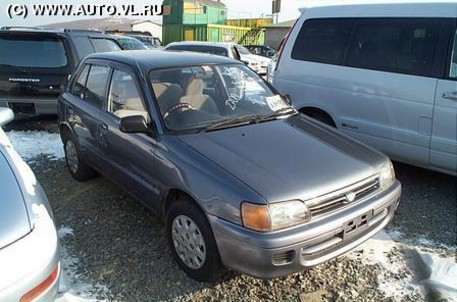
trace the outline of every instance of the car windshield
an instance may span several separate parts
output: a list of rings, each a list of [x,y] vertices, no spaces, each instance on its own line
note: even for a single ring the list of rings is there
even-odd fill
[[[248,49],[240,45],[235,45],[235,46],[240,54],[246,55],[248,54],[252,54]]]
[[[143,43],[136,39],[132,38],[120,38],[117,40],[118,42],[124,50],[141,50],[148,49]]]
[[[243,64],[223,64],[219,65],[206,65],[154,70],[150,71],[150,78],[155,96],[167,130],[175,131],[200,130],[209,131],[275,119],[290,114],[295,114],[296,112],[285,99],[274,91],[252,70]]]

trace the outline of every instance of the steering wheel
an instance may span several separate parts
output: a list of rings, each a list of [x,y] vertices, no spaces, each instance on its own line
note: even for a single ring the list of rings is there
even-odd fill
[[[170,114],[176,111],[176,110],[186,108],[192,110],[196,110],[191,104],[187,103],[180,103],[171,107],[167,110],[163,116],[164,119],[168,118]]]

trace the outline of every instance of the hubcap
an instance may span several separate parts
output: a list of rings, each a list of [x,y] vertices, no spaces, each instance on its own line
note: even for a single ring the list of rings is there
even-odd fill
[[[65,147],[67,163],[71,172],[74,174],[76,174],[78,170],[79,163],[78,161],[78,157],[76,147],[73,142],[72,140],[68,140],[65,145]]]
[[[200,230],[194,221],[185,215],[179,215],[173,220],[172,227],[172,236],[174,247],[178,255],[185,265],[192,269],[198,269],[202,267],[205,262],[206,256],[206,248],[204,240]]]

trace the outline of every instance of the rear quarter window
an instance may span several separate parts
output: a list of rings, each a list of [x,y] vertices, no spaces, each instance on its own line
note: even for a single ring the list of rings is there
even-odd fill
[[[354,22],[352,19],[311,19],[304,22],[293,47],[292,54],[292,59],[296,60],[318,62],[332,64],[343,64],[344,57]]]
[[[0,64],[20,67],[43,68],[62,68],[68,66],[68,58],[63,38],[47,36],[33,35],[15,35],[9,34],[0,36]]]

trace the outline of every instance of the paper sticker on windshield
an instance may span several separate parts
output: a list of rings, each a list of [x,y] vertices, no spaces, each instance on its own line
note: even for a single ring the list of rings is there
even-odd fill
[[[282,99],[280,95],[273,95],[275,96],[267,97],[266,98],[266,102],[270,109],[274,111],[276,111],[285,107],[284,101]]]

